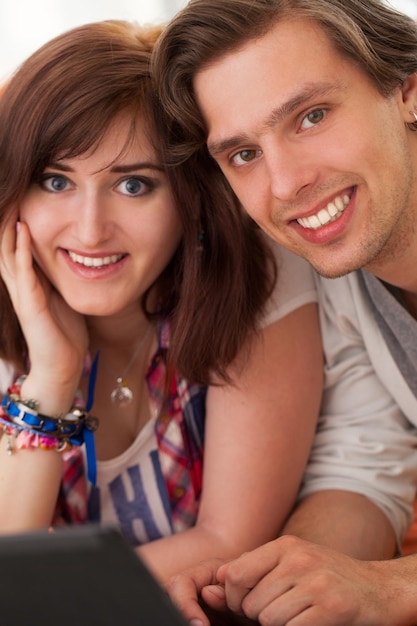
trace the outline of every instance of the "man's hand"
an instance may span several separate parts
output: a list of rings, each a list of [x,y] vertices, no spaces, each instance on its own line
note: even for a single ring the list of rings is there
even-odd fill
[[[360,561],[330,549],[290,536],[284,536],[244,555],[220,567],[217,572],[217,580],[225,588],[220,595],[218,583],[213,587],[206,587],[202,592],[203,598],[213,607],[213,596],[219,604],[220,598],[225,592],[227,606],[236,613],[270,626],[412,626],[417,623],[417,556],[389,561],[373,562]]]

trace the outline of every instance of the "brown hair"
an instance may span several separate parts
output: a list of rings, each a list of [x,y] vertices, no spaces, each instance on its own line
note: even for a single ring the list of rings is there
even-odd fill
[[[139,113],[146,122],[150,138],[163,163],[165,158],[165,132],[150,72],[150,56],[161,27],[144,27],[121,21],[105,21],[75,28],[51,40],[24,62],[9,82],[0,100],[0,228],[29,188],[55,157],[70,158],[83,154],[99,142],[116,115],[127,109],[132,115],[131,137],[135,133],[134,122]],[[243,216],[237,200],[210,161],[200,179],[191,173],[188,165],[167,168],[184,232],[180,246],[167,268],[157,280],[162,309],[159,314],[172,316],[171,361],[180,372],[194,382],[209,383],[214,373],[227,378],[226,369],[256,323],[256,319],[270,292],[274,275],[268,264],[269,256],[257,230],[248,218]],[[24,369],[27,356],[27,347],[4,283],[0,281],[0,356],[12,362],[20,369]],[[196,250],[203,232],[202,251]],[[145,295],[142,308],[147,312]]]
[[[193,79],[198,72],[250,41],[267,33],[279,20],[305,18],[315,22],[323,28],[339,53],[349,58],[366,73],[383,95],[388,95],[411,74],[417,71],[417,33],[416,26],[412,19],[377,0],[190,0],[187,6],[177,14],[167,27],[157,45],[154,60],[154,74],[158,83],[162,104],[170,117],[176,142],[173,151],[177,158],[184,159],[202,147],[206,138],[206,129],[194,98]],[[279,59],[276,63],[285,63],[285,59]]]

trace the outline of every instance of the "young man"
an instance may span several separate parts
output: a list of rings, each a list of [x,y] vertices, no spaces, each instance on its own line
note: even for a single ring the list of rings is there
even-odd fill
[[[172,122],[172,140],[178,156],[190,159],[197,171],[207,147],[247,211],[268,235],[308,260],[318,273],[324,347],[326,359],[326,385],[319,427],[296,510],[284,531],[297,537],[283,537],[218,569],[218,564],[204,565],[172,583],[171,593],[188,618],[207,624],[194,594],[217,580],[222,585],[206,587],[201,594],[212,607],[227,606],[263,624],[305,626],[341,625],[360,626],[411,625],[417,623],[417,555],[390,561],[411,519],[417,474],[417,133],[417,30],[412,20],[376,0],[193,0],[169,25],[160,43],[155,68],[163,102]]]

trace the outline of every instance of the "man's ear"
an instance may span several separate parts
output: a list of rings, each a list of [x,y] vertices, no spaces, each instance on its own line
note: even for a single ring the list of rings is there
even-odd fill
[[[401,91],[404,114],[406,123],[410,121],[410,112],[412,113],[417,111],[417,73],[413,73],[408,76],[401,87]]]

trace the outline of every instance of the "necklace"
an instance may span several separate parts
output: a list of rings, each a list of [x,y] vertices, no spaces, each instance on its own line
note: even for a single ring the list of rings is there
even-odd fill
[[[121,408],[124,408],[131,404],[133,397],[133,393],[128,384],[126,377],[131,367],[135,361],[143,345],[151,330],[152,326],[150,325],[137,346],[130,360],[121,375],[117,375],[117,373],[107,362],[103,360],[103,364],[113,373],[116,378],[116,387],[111,391],[110,396],[112,403]]]

